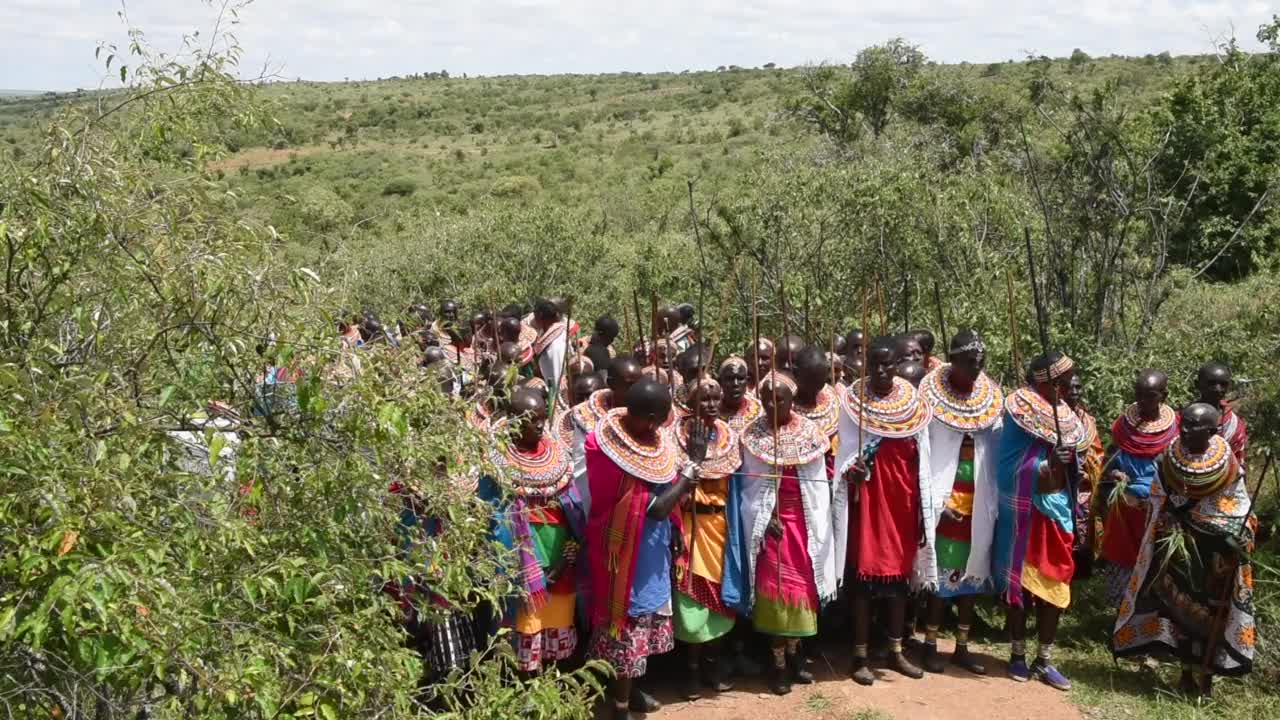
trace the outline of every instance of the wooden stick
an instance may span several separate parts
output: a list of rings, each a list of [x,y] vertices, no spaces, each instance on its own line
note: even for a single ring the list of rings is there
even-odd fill
[[[903,330],[904,334],[911,332],[911,290],[910,285],[911,277],[909,273],[904,275],[902,292],[903,294],[904,314],[903,318],[904,322]]]
[[[837,357],[836,350],[836,338],[837,332],[834,326],[827,330],[830,346],[830,357],[828,361],[830,368],[830,383],[834,391],[837,384],[837,373],[835,363]]]
[[[756,390],[758,394],[760,381],[759,372],[758,351],[760,343],[760,330],[758,310],[758,276],[753,271],[752,278],[752,315],[753,343],[750,360],[751,364],[749,369],[750,375],[754,380]]]
[[[805,344],[808,345],[812,343],[810,308],[810,289],[806,284],[804,299],[804,334]]]
[[[637,337],[637,344],[632,346],[633,354],[635,348],[639,347],[643,350],[646,344],[645,334],[643,331],[643,324],[637,290],[633,289],[633,308],[636,322],[635,329]],[[648,355],[646,351],[645,364],[648,365]]]
[[[662,384],[667,384],[662,379],[662,369],[659,363],[658,336],[658,302],[656,290],[651,290],[651,335],[653,343],[652,353],[653,357],[652,362],[655,369],[655,380]]]
[[[933,291],[935,304],[941,337],[937,338],[938,343],[940,343],[949,357],[949,346],[951,338],[949,336],[946,328],[945,315],[939,285],[936,281],[933,284]]]
[[[859,398],[860,404],[858,422],[858,435],[857,458],[860,463],[863,451],[864,415],[863,405],[865,405],[866,392],[865,388],[866,382],[867,366],[869,362],[868,353],[869,344],[868,339],[868,333],[864,330],[862,334],[862,361],[859,374]],[[869,321],[869,293],[865,293],[863,300],[863,326],[867,328]]]
[[[1019,346],[1018,328],[1016,310],[1014,302],[1014,284],[1012,270],[1007,268],[1006,272],[1008,305],[1010,327],[1011,359],[1015,373],[1014,385],[1021,385],[1025,376]]]
[[[884,336],[888,335],[888,325],[883,292],[880,276],[877,274],[874,280],[875,290],[879,312],[880,326],[880,334]]]

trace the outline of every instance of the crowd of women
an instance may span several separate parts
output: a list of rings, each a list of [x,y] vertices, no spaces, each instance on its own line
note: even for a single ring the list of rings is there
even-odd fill
[[[985,372],[987,348],[979,332],[960,330],[936,353],[930,331],[872,338],[857,329],[820,347],[793,336],[752,340],[740,354],[725,354],[701,337],[688,306],[657,309],[649,337],[617,351],[618,323],[601,317],[588,335],[568,318],[562,301],[547,299],[461,320],[459,304],[446,300],[433,322],[420,306],[397,334],[366,317],[340,327],[348,348],[385,341],[418,353],[446,391],[468,401],[467,421],[492,440],[494,472],[459,476],[455,482],[495,503],[494,535],[510,549],[522,595],[493,619],[509,628],[520,672],[530,674],[583,657],[610,665],[610,709],[616,718],[655,710],[659,703],[634,681],[646,675],[648,658],[683,647],[682,696],[731,691],[732,680],[763,658],[768,686],[777,695],[814,680],[807,661],[820,633],[848,659],[851,680],[871,686],[881,668],[915,679],[947,669],[982,675],[993,671],[969,645],[977,600],[993,597],[1004,611],[1009,642],[1007,676],[1071,688],[1052,656],[1060,616],[1072,603],[1072,580],[1092,566],[1103,577],[1116,618],[1110,646],[1116,656],[1180,661],[1185,693],[1208,693],[1215,675],[1241,675],[1251,670],[1255,634],[1249,554],[1255,525],[1245,479],[1247,424],[1232,408],[1230,368],[1207,362],[1195,380],[1197,400],[1178,410],[1167,405],[1169,378],[1156,368],[1136,371],[1131,404],[1103,437],[1081,400],[1085,371],[1059,351],[1036,356],[1018,387],[1003,388]],[[409,625],[428,659],[441,672],[464,662],[481,632],[466,608]],[[954,647],[947,656],[937,641],[951,616]],[[1036,647],[1027,645],[1028,616],[1035,616]]]

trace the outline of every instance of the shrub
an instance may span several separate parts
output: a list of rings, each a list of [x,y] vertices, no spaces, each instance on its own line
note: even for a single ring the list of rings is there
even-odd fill
[[[418,188],[418,184],[416,180],[409,178],[398,178],[387,183],[382,190],[382,195],[387,196],[395,196],[406,197],[414,194]]]

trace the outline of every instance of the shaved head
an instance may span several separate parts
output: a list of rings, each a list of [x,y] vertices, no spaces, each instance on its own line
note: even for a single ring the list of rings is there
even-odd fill
[[[525,387],[519,387],[511,394],[509,405],[511,413],[517,416],[535,412],[546,405],[545,400],[541,391]]]
[[[915,387],[919,387],[920,383],[926,375],[926,371],[924,367],[921,363],[913,361],[906,361],[898,365],[898,375],[909,382]]]
[[[1184,448],[1193,453],[1202,453],[1206,451],[1213,437],[1217,432],[1221,418],[1221,414],[1217,407],[1206,403],[1193,403],[1184,408],[1181,413],[1181,421],[1179,433],[1180,441]]]
[[[571,403],[575,405],[584,401],[592,394],[604,387],[604,382],[598,374],[592,373],[588,373],[575,377],[572,389]]]
[[[1162,371],[1154,369],[1142,369],[1136,374],[1135,383],[1135,387],[1141,389],[1159,390],[1162,391],[1167,389],[1168,383],[1168,375]]]
[[[1189,405],[1182,410],[1181,416],[1184,423],[1208,423],[1215,427],[1218,425],[1221,419],[1221,413],[1217,408],[1205,403],[1194,403]]]
[[[670,411],[672,401],[668,386],[656,382],[646,377],[632,385],[628,390],[625,397],[625,406],[629,414],[638,417],[649,419],[655,419],[659,422],[664,421]]]
[[[643,370],[639,362],[634,357],[619,356],[611,363],[608,375],[608,388],[616,394],[612,400],[615,407],[619,406],[631,386],[641,379]]]

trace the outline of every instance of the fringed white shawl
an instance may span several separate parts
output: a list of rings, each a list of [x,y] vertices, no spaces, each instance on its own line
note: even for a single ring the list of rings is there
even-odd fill
[[[910,437],[916,440],[918,451],[918,482],[924,522],[925,546],[917,548],[911,584],[914,590],[935,591],[938,585],[938,572],[935,548],[936,522],[927,522],[928,517],[939,517],[946,495],[939,504],[934,500],[930,485],[931,454],[930,449],[930,435],[927,424],[921,431]],[[842,485],[844,474],[861,454],[857,451],[859,432],[858,423],[842,402],[838,435],[839,445],[836,461],[836,478]],[[867,454],[882,442],[891,439],[876,434],[868,427],[863,427],[861,432],[862,438],[862,455]]]
[[[974,441],[974,495],[970,548],[964,579],[983,583],[991,578],[991,552],[999,500],[996,478],[1001,420],[988,428],[971,433]],[[959,453],[965,434],[935,418],[928,427],[930,461],[927,466],[928,482],[922,486],[922,502],[927,531],[935,531],[953,488],[959,461]],[[933,583],[937,582],[936,554],[932,563]],[[916,565],[917,575],[922,570],[928,573],[929,567],[923,567],[918,559]]]
[[[807,533],[807,546],[820,603],[824,604],[834,599],[843,580],[846,557],[848,521],[847,484],[839,480],[833,483],[827,479],[825,457],[821,456],[796,468],[802,496]],[[757,558],[763,546],[766,532],[777,502],[778,479],[766,476],[780,474],[780,469],[744,451],[741,511],[742,528],[748,531],[748,585],[754,596]]]

